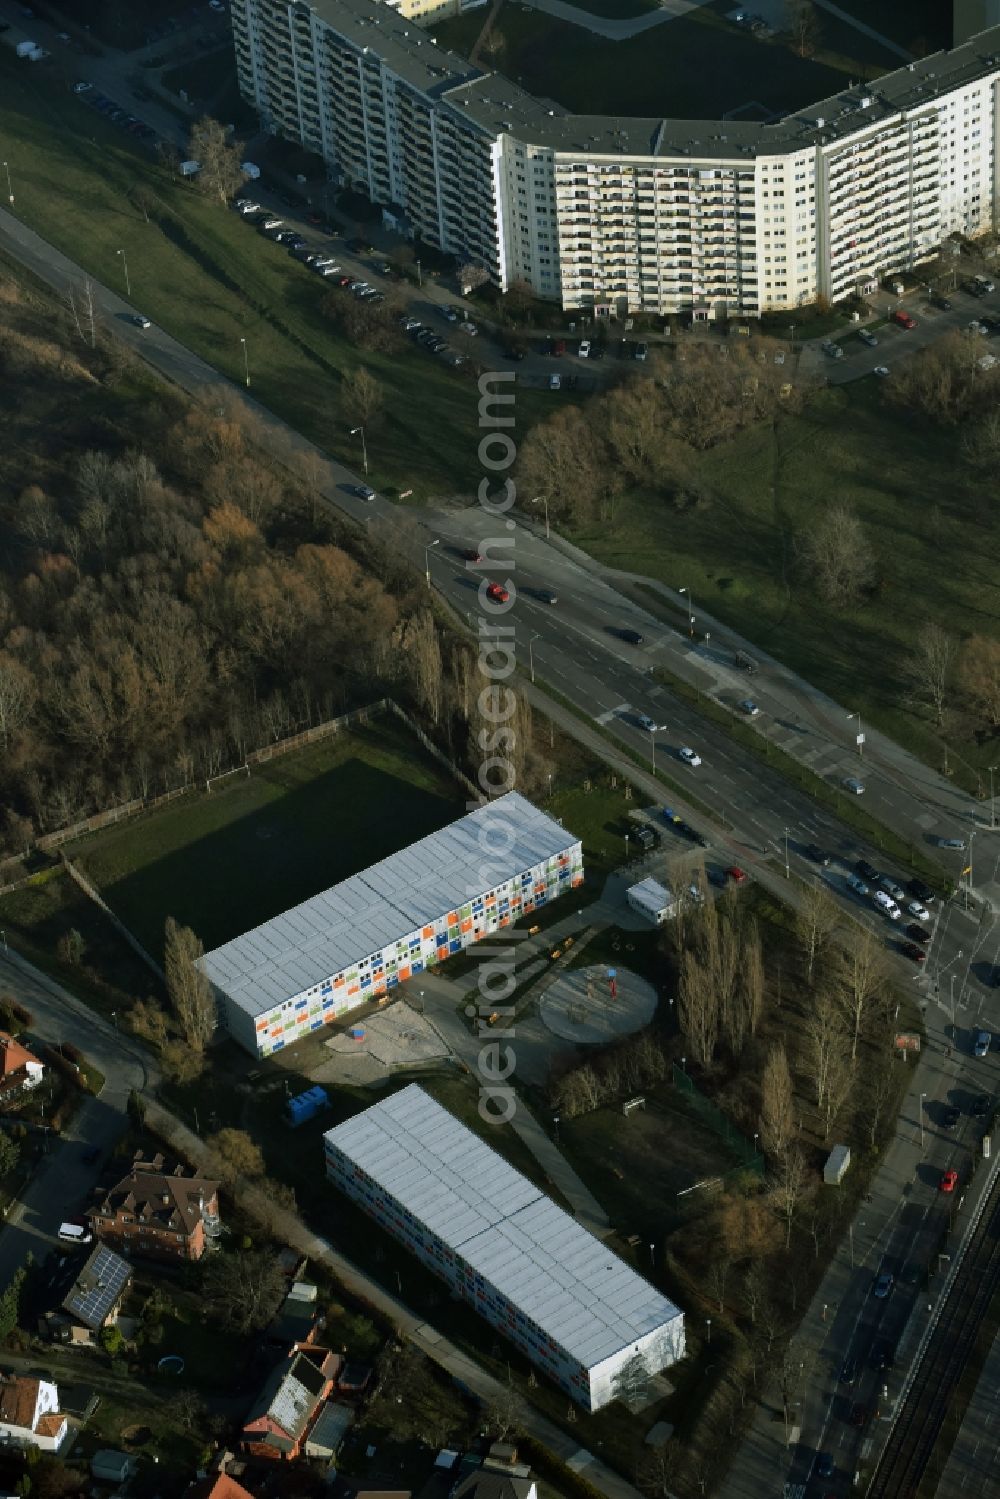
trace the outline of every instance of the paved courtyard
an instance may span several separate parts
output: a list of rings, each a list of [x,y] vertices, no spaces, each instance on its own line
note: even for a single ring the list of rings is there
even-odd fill
[[[539,1009],[541,1019],[548,1030],[561,1039],[584,1045],[606,1043],[618,1037],[634,1033],[649,1024],[656,1010],[657,997],[654,985],[625,968],[615,967],[613,980],[607,966],[602,964],[566,970],[557,977],[543,994]]]

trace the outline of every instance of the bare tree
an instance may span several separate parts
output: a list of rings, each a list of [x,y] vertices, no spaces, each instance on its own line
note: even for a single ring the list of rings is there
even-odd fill
[[[792,1242],[792,1227],[807,1186],[809,1168],[801,1151],[796,1144],[781,1157],[781,1164],[771,1183],[771,1199],[779,1216],[784,1218],[784,1248]]]
[[[743,1302],[747,1315],[752,1326],[756,1325],[757,1318],[767,1298],[767,1287],[765,1270],[760,1261],[755,1259],[747,1265],[743,1280]]]
[[[434,724],[440,721],[443,702],[443,670],[439,637],[433,616],[429,610],[423,610],[407,623],[402,643],[410,664],[412,681],[418,702]]]
[[[869,927],[860,927],[854,935],[848,949],[841,955],[836,974],[836,994],[851,1031],[851,1061],[856,1060],[859,1041],[866,1020],[871,1009],[884,998],[888,975],[885,951],[879,938]]]
[[[913,686],[913,696],[919,700],[927,702],[933,712],[935,723],[941,726],[957,654],[957,646],[954,638],[934,621],[928,621],[918,635],[909,668]]]
[[[808,979],[812,982],[815,960],[837,926],[840,913],[828,889],[818,881],[802,890],[799,907],[796,913],[796,929],[806,954]]]
[[[199,161],[201,169],[194,180],[198,189],[207,195],[217,197],[224,205],[233,197],[247,177],[241,165],[241,152],[238,144],[232,144],[224,127],[217,121],[206,116],[193,125],[189,139],[190,158]]]
[[[260,1330],[270,1322],[278,1308],[287,1288],[283,1271],[271,1250],[261,1249],[214,1255],[206,1266],[203,1283],[204,1295],[208,1305],[224,1324],[244,1333]]]
[[[489,282],[489,274],[483,266],[472,262],[461,265],[456,274],[458,284],[464,296]],[[502,47],[502,37],[498,39]]]
[[[883,1126],[887,1121],[888,1112],[895,1095],[895,1080],[891,1058],[886,1053],[879,1053],[867,1075],[861,1108],[870,1145],[873,1150],[877,1147]]]
[[[842,608],[854,602],[873,582],[875,575],[874,555],[861,522],[855,514],[845,506],[835,505],[821,515],[809,531],[797,539],[800,554],[823,599],[833,607]]]
[[[721,1256],[714,1259],[709,1267],[708,1280],[708,1286],[717,1305],[718,1312],[720,1316],[724,1313],[727,1282],[732,1263],[728,1257]]]
[[[384,403],[384,392],[380,381],[363,365],[359,365],[344,378],[341,394],[341,402],[345,417],[348,422],[366,427],[372,424],[380,414]]]
[[[692,1054],[702,1068],[710,1066],[719,1035],[719,1012],[718,993],[711,973],[704,968],[695,953],[686,950],[681,957],[681,970],[678,988],[678,1018],[682,1034]]]
[[[970,709],[980,717],[992,731],[1000,727],[1000,641],[981,634],[974,634],[962,647],[958,665],[959,682]]]
[[[216,1026],[216,1006],[210,982],[195,962],[204,952],[202,944],[191,929],[179,925],[172,917],[168,917],[165,926],[165,973],[168,996],[185,1041],[192,1051],[203,1053]]]
[[[765,1063],[761,1085],[760,1134],[765,1151],[772,1156],[781,1156],[786,1152],[795,1132],[795,1121],[792,1082],[784,1044],[778,1043],[771,1047]]]
[[[844,1031],[842,1015],[833,997],[828,993],[822,993],[816,997],[806,1028],[806,1033],[817,1107],[822,1110],[826,1108],[835,1069],[837,1053],[845,1048],[847,1038]]]
[[[246,1131],[227,1127],[210,1136],[206,1142],[211,1153],[211,1168],[223,1182],[230,1184],[240,1177],[257,1178],[264,1174],[265,1164],[260,1148]]]
[[[820,25],[815,5],[812,0],[785,0],[786,24],[793,49],[800,58],[809,58],[815,53],[820,33]]]
[[[828,1068],[826,1094],[823,1106],[825,1126],[824,1139],[829,1139],[834,1123],[850,1096],[853,1084],[853,1070],[852,1059],[847,1056],[845,1047],[841,1045],[833,1049]]]
[[[0,652],[0,747],[8,749],[15,734],[30,718],[36,702],[37,690],[33,676],[16,658],[4,652]]]

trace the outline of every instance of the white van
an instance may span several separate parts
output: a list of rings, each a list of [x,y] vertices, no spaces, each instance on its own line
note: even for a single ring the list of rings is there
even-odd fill
[[[892,921],[898,921],[901,917],[901,912],[899,907],[889,894],[881,890],[875,890],[873,900],[878,909]]]
[[[66,1221],[60,1225],[57,1235],[59,1241],[73,1244],[86,1245],[92,1242],[92,1232],[84,1225],[79,1223]]]

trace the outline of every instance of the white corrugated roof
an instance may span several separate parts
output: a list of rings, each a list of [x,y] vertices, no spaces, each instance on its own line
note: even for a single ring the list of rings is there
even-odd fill
[[[656,903],[664,907],[671,904],[673,897],[669,889],[652,877],[648,877],[629,888],[627,894],[639,896],[651,903]]]
[[[199,962],[212,982],[253,1018],[373,954],[521,872],[540,864],[579,841],[517,792],[510,792],[207,954]],[[504,831],[498,847],[490,844],[489,825]]]
[[[412,1084],[328,1132],[326,1138],[449,1247],[453,1249],[573,1358],[592,1368],[659,1327],[681,1316],[681,1311],[414,1083]]]

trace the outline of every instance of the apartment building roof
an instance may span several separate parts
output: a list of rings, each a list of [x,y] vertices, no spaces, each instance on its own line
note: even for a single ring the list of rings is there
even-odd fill
[[[163,1169],[163,1158],[157,1155],[152,1162],[135,1161],[128,1175],[109,1191],[95,1210],[95,1215],[116,1217],[123,1212],[153,1229],[192,1234],[203,1217],[204,1206],[215,1197],[220,1184],[216,1181],[183,1174],[183,1168],[178,1165],[169,1173]]]
[[[503,134],[562,153],[618,157],[638,156],[735,162],[773,153],[779,155],[847,138],[904,111],[912,111],[1000,66],[1000,26],[989,28],[961,45],[915,61],[868,84],[846,90],[769,123],[728,119],[724,121],[573,114],[551,101],[536,97],[499,73],[486,73],[434,43],[433,32],[409,21],[380,0],[311,0],[310,9],[359,50],[371,49],[402,81],[442,102],[493,138]]]

